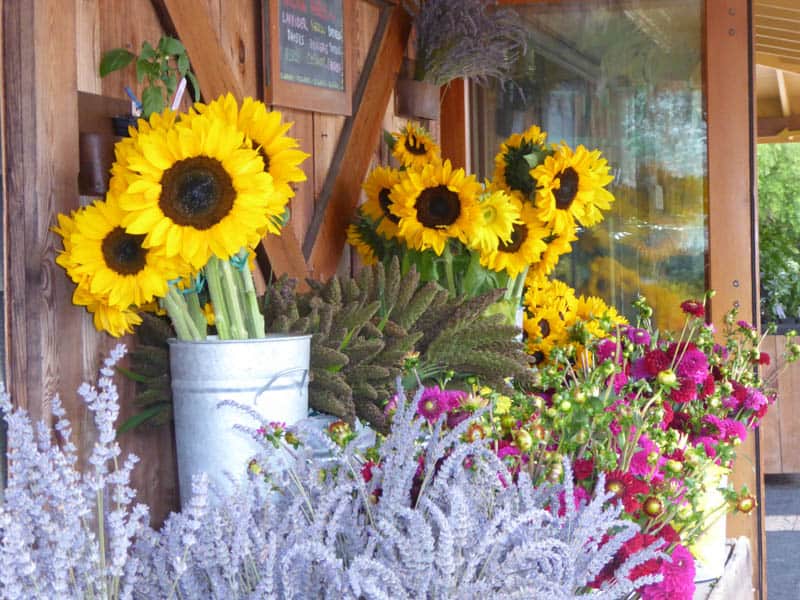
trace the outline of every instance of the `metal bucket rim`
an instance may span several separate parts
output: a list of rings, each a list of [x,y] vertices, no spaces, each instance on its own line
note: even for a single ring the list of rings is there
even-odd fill
[[[207,336],[204,340],[180,340],[176,338],[168,338],[167,342],[170,346],[191,345],[207,344],[224,345],[229,344],[233,345],[242,344],[249,344],[272,341],[285,341],[311,339],[312,334],[294,334],[272,333],[263,338],[255,338],[239,340],[220,340],[214,335]]]

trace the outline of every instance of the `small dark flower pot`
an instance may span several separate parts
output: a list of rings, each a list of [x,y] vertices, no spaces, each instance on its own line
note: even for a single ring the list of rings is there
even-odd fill
[[[416,80],[399,78],[395,88],[395,112],[397,116],[434,120],[438,120],[440,115],[440,87],[433,84]]]
[[[128,114],[130,115],[119,115],[111,117],[114,134],[118,137],[129,137],[129,133],[128,128],[131,126],[135,128],[137,127],[138,117]]]
[[[79,138],[79,194],[89,196],[103,196],[108,189],[110,177],[110,171],[114,157],[114,139],[108,133],[82,132]]]

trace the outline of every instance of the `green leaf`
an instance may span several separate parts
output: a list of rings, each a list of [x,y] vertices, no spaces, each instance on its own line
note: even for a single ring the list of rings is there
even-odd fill
[[[177,59],[177,64],[178,70],[181,75],[185,75],[189,69],[190,65],[188,57],[184,54],[180,54]]]
[[[139,56],[139,58],[147,61],[151,61],[156,58],[157,54],[155,50],[151,44],[147,41],[145,41],[142,46],[142,50]]]
[[[141,83],[146,77],[149,79],[157,78],[159,74],[158,65],[139,58],[136,63],[136,71],[137,81]]]
[[[148,378],[143,375],[122,367],[118,366],[114,369],[126,378],[136,382],[143,383],[147,382]]]
[[[164,35],[159,42],[159,49],[162,54],[170,56],[177,55],[185,55],[186,51],[184,46],[178,39]]]
[[[163,111],[165,106],[164,98],[160,89],[156,87],[148,87],[143,90],[142,99],[142,109],[145,119],[154,113],[159,113]]]
[[[105,77],[112,72],[119,70],[129,65],[134,60],[135,56],[132,52],[122,48],[117,48],[106,52],[103,56],[101,60],[99,71],[101,77]]]
[[[201,96],[200,95],[200,89],[199,84],[194,74],[190,71],[184,74],[191,84],[194,91],[193,95],[194,101],[199,101]]]
[[[174,74],[170,73],[165,77],[161,77],[164,82],[168,96],[172,96],[175,91],[177,84],[177,78]]]
[[[387,145],[389,150],[393,152],[396,140],[391,132],[384,130],[383,133],[383,137],[384,141]]]
[[[117,435],[120,435],[141,425],[147,421],[157,417],[163,412],[170,409],[171,403],[167,402],[162,402],[151,406],[125,420],[117,429]]]

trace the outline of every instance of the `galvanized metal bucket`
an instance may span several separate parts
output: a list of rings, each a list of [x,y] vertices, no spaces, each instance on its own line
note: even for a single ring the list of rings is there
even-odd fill
[[[201,342],[169,340],[173,406],[181,504],[185,504],[191,497],[191,482],[194,475],[206,472],[210,481],[222,494],[231,491],[235,482],[245,475],[248,463],[260,447],[247,433],[235,429],[236,424],[255,429],[260,425],[255,418],[232,406],[219,406],[222,401],[231,401],[255,410],[265,422],[281,422],[290,425],[308,416],[308,374],[310,355],[310,335],[272,335],[263,339],[239,340],[219,340],[212,338]]]

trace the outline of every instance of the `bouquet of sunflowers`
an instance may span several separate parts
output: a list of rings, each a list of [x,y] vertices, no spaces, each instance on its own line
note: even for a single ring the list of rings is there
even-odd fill
[[[590,227],[601,221],[614,198],[604,187],[612,180],[607,162],[599,153],[580,146],[574,150],[565,144],[546,145],[546,134],[536,126],[506,139],[495,158],[494,178],[481,183],[476,177],[442,159],[439,148],[424,128],[412,122],[391,136],[392,153],[401,165],[399,169],[379,166],[369,174],[363,186],[367,196],[348,232],[348,241],[356,248],[365,263],[386,262],[397,255],[406,270],[414,264],[425,281],[436,280],[449,290],[452,296],[472,297],[490,289],[506,288],[504,306],[497,306],[498,313],[506,309],[511,323],[520,305],[527,277],[549,275],[561,255],[570,252],[579,227]]]
[[[268,111],[263,103],[246,97],[240,106],[230,93],[206,105],[198,102],[184,115],[168,110],[138,121],[138,127],[116,144],[112,176],[106,198],[59,217],[55,231],[63,238],[63,249],[56,259],[76,285],[72,303],[85,307],[93,315],[95,327],[117,337],[129,332],[141,322],[140,311],[166,311],[180,340],[205,340],[209,322],[214,324],[219,339],[242,339],[264,337],[263,318],[259,310],[251,270],[255,247],[266,233],[279,234],[288,216],[288,202],[294,194],[290,184],[306,178],[299,166],[308,155],[298,149],[298,142],[285,134],[292,124],[282,124],[281,113]]]

